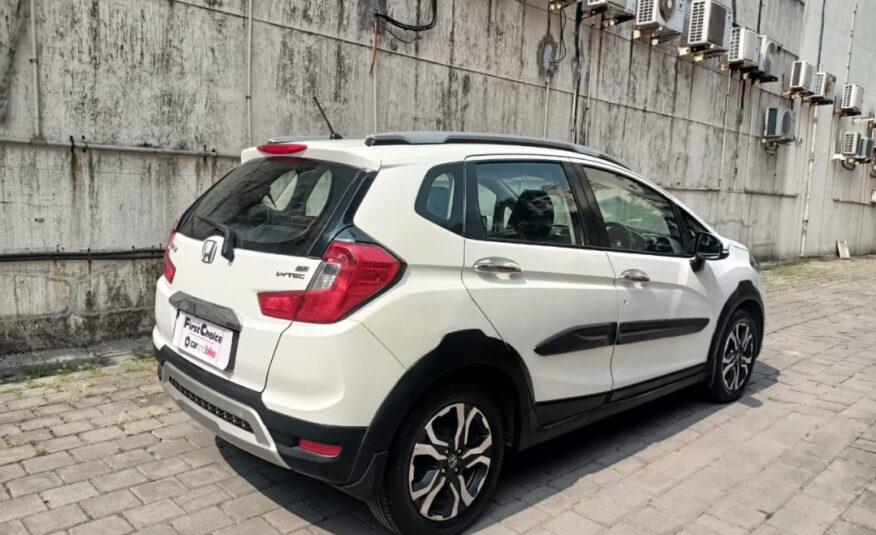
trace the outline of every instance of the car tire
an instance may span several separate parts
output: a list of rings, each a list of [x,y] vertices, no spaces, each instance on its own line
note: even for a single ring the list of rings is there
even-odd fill
[[[712,370],[712,374],[707,385],[708,394],[713,401],[721,403],[729,403],[739,399],[750,381],[759,349],[758,345],[760,340],[758,323],[750,312],[744,309],[738,309],[731,316],[719,338],[714,350]]]
[[[494,490],[504,458],[504,436],[501,415],[495,401],[482,390],[470,385],[453,385],[430,392],[414,408],[403,423],[390,451],[383,482],[376,496],[367,504],[375,517],[392,532],[405,535],[455,535],[467,528],[480,516]]]

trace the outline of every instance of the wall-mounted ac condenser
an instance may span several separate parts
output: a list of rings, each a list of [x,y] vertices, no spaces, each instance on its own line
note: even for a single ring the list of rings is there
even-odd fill
[[[728,52],[728,64],[735,68],[747,69],[757,65],[759,53],[759,36],[755,31],[742,27],[737,27],[732,29],[729,51]]]
[[[857,157],[858,153],[859,144],[862,137],[860,133],[856,132],[844,132],[841,143],[840,151],[842,155],[849,159],[853,159]]]
[[[635,30],[652,38],[668,38],[681,35],[684,30],[686,10],[689,0],[638,0],[636,11]]]
[[[830,104],[834,102],[834,96],[836,80],[835,76],[829,73],[821,71],[815,74],[813,93],[807,100],[814,105],[819,105]]]
[[[634,18],[636,11],[636,0],[586,0],[586,7],[590,15],[602,14],[604,20],[613,23],[619,23]]]
[[[762,83],[774,82],[778,80],[775,71],[775,61],[778,51],[778,47],[776,43],[766,35],[760,35],[758,38],[758,52],[757,63],[750,73],[750,77]]]
[[[792,66],[790,83],[789,88],[791,94],[808,95],[813,92],[813,84],[814,68],[812,64],[804,61],[795,61]]]
[[[785,108],[775,107],[771,107],[767,109],[765,116],[763,136],[764,142],[779,143],[789,143],[795,140],[795,118],[793,110]]]
[[[859,141],[857,153],[855,157],[855,161],[863,163],[872,161],[874,144],[872,138],[864,136],[861,136]]]
[[[842,97],[840,103],[840,114],[847,116],[853,116],[860,115],[863,104],[863,87],[854,84],[846,83],[843,88]]]
[[[732,10],[716,0],[692,0],[687,33],[686,46],[692,50],[707,49],[714,51],[725,51],[729,48],[732,26]]]

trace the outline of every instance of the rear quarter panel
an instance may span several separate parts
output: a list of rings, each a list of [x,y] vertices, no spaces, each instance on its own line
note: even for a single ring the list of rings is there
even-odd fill
[[[374,302],[357,311],[351,318],[361,322],[389,349],[404,366],[408,367],[437,346],[446,334],[462,330],[478,329],[488,336],[498,338],[496,332],[475,304],[462,283],[461,275],[464,262],[464,238],[422,217],[414,210],[415,200],[424,176],[431,167],[454,160],[381,169],[354,217],[355,225],[406,262],[405,272],[398,283]]]

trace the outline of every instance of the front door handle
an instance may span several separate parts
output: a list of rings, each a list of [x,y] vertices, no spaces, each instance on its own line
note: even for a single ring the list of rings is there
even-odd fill
[[[507,258],[495,257],[488,257],[476,261],[473,266],[474,270],[479,273],[505,275],[518,274],[522,272],[521,267],[515,262]]]
[[[621,273],[620,279],[626,282],[645,283],[650,281],[650,277],[644,271],[637,269],[627,269]]]

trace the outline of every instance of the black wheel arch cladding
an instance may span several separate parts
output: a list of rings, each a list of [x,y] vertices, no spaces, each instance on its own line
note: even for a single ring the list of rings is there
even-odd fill
[[[719,316],[709,350],[708,357],[708,368],[709,372],[707,376],[708,386],[713,386],[715,378],[715,368],[717,361],[718,346],[731,318],[736,311],[741,309],[748,310],[756,321],[755,358],[759,355],[764,334],[765,315],[763,299],[751,280],[743,280],[738,285],[736,289],[728,298]]]
[[[381,404],[368,429],[363,446],[367,445],[371,451],[379,452],[388,450],[399,428],[415,402],[431,389],[459,377],[458,373],[473,370],[501,374],[497,376],[484,376],[474,377],[466,382],[487,386],[488,390],[505,382],[510,383],[515,410],[501,412],[514,420],[508,423],[515,429],[521,424],[518,417],[533,406],[531,380],[520,356],[502,341],[488,336],[479,330],[464,330],[447,334],[436,347],[409,368]],[[506,440],[514,444],[515,437],[506,435]]]

